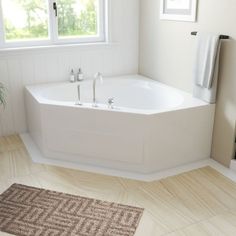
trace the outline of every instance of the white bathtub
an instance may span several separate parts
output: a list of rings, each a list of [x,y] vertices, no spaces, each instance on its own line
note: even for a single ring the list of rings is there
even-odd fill
[[[211,145],[214,115],[215,106],[194,98],[189,94],[138,75],[104,79],[104,84],[97,83],[97,98],[99,105],[96,109],[92,105],[92,81],[88,80],[81,82],[81,99],[83,106],[74,105],[77,99],[77,83],[59,83],[30,86],[26,87],[26,102],[29,134],[42,155],[41,162],[65,165],[69,163],[73,167],[91,170],[111,170],[118,173],[128,173],[142,176],[146,176],[168,169],[210,158]],[[106,100],[112,96],[115,100],[114,109],[109,109]]]

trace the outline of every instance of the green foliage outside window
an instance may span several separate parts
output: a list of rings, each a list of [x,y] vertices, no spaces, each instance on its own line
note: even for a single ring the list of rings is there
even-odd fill
[[[83,7],[79,14],[75,11],[74,7],[78,0],[58,0],[58,31],[59,37],[68,36],[82,36],[97,35],[97,19],[96,0],[80,0]],[[6,18],[4,19],[5,31],[7,40],[16,40],[27,39],[48,38],[48,11],[46,1],[38,0],[15,0],[15,4],[18,4],[24,11],[26,15],[26,25],[23,27],[16,27]]]
[[[8,18],[4,18],[5,31],[7,40],[19,40],[23,39],[42,38],[47,38],[48,36],[48,12],[46,2],[41,0],[14,0],[14,4],[19,6],[24,10],[26,17],[26,24],[22,27],[16,27]]]
[[[75,4],[76,0],[59,0],[58,3],[59,10],[58,19],[58,32],[60,36],[73,36],[82,35],[80,36],[89,35],[96,35],[97,33],[97,14],[96,10],[95,1],[93,0],[86,0],[86,7],[83,11],[82,9],[80,16],[78,17],[73,8],[74,3]]]

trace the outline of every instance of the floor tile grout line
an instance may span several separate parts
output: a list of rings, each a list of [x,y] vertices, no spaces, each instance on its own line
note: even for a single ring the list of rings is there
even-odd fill
[[[168,235],[176,232],[181,231],[190,227],[194,225],[197,225],[204,222],[208,222],[212,219],[218,216],[220,216],[226,213],[231,213],[231,214],[233,213],[229,210],[227,210],[220,213],[216,214],[215,214],[211,216],[207,219],[201,220],[196,222],[183,227],[180,227],[180,228],[167,233],[165,233],[159,236],[168,236]]]

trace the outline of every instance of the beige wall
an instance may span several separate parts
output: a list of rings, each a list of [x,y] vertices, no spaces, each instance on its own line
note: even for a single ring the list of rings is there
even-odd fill
[[[160,0],[141,0],[140,13],[140,51],[139,72],[142,74],[165,83],[190,92],[192,88],[192,70],[194,54],[194,50],[196,43],[196,37],[190,35],[190,31],[198,31],[202,30],[207,31],[217,32],[230,35],[232,37],[230,41],[223,42],[221,59],[220,80],[216,113],[215,125],[213,137],[212,157],[223,164],[228,166],[232,157],[234,144],[236,112],[236,44],[235,40],[236,36],[236,0],[199,0],[198,9],[198,19],[196,23],[192,23],[169,21],[161,21],[159,18],[160,4]]]

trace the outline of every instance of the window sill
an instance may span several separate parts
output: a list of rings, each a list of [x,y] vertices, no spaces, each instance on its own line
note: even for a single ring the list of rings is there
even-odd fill
[[[3,56],[19,54],[31,54],[37,52],[48,52],[68,50],[76,50],[74,49],[83,50],[91,50],[101,48],[110,48],[110,47],[119,45],[119,43],[109,42],[97,42],[95,43],[88,43],[68,44],[56,44],[52,45],[32,46],[23,47],[9,48],[1,48],[0,51],[0,57]]]

